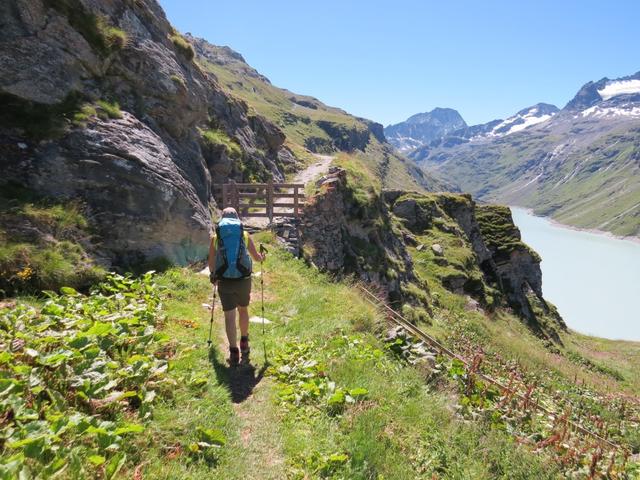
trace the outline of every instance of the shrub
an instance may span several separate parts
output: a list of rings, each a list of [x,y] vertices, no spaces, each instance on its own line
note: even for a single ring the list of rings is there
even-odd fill
[[[183,55],[190,61],[194,59],[195,55],[195,52],[192,45],[181,35],[178,33],[174,33],[169,37],[172,42],[178,51]]]
[[[98,113],[98,117],[104,120],[108,118],[113,119],[117,119],[122,118],[122,113],[119,106],[118,102],[110,102],[102,100],[97,101]]]

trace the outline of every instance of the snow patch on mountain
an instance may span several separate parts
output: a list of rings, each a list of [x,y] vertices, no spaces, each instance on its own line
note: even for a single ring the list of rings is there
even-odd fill
[[[551,119],[557,112],[557,108],[550,106],[543,107],[535,106],[528,109],[524,110],[496,125],[490,132],[485,135],[488,137],[500,137],[524,130],[534,125],[543,123]]]
[[[604,88],[598,91],[598,93],[604,101],[615,96],[626,94],[631,94],[640,93],[640,79],[632,79],[630,80],[624,80],[616,81],[606,84]]]
[[[619,107],[602,107],[598,105],[595,105],[582,111],[579,115],[575,115],[574,118],[583,117],[601,118],[618,116],[636,117],[640,117],[640,106],[631,105]]]

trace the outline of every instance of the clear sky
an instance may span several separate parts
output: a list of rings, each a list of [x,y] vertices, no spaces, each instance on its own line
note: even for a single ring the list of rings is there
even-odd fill
[[[328,104],[385,124],[400,122],[416,112],[428,111],[438,106],[456,108],[470,125],[510,115],[523,108],[539,102],[553,103],[562,108],[586,81],[629,75],[640,70],[640,0],[320,0],[159,0],[176,29],[202,37],[217,45],[227,45],[240,52],[250,64],[277,85],[301,94],[313,95]]]

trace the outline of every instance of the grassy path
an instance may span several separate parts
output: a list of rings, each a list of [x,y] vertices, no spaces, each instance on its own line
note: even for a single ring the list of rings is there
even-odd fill
[[[259,324],[251,324],[252,357],[255,368],[230,369],[226,364],[227,348],[220,306],[216,307],[214,348],[208,357],[206,347],[210,313],[201,304],[210,302],[210,286],[207,277],[186,271],[173,271],[161,276],[170,291],[165,307],[168,316],[164,330],[176,341],[176,354],[171,366],[176,385],[172,397],[161,402],[147,431],[148,442],[140,440],[144,478],[157,479],[241,478],[260,479],[312,478],[387,479],[556,479],[561,473],[548,452],[523,448],[488,414],[474,422],[462,421],[456,412],[460,399],[445,378],[426,384],[424,372],[389,354],[376,333],[382,327],[380,314],[347,283],[336,283],[274,247],[265,265],[265,315],[272,323],[267,325],[264,339]],[[188,451],[198,439],[198,428],[214,429],[224,434],[224,444],[205,453]],[[264,376],[260,375],[264,360],[263,339],[267,347],[271,367]],[[259,298],[254,298],[253,314],[259,313]],[[265,234],[258,234],[256,240],[269,241]],[[132,478],[131,469],[121,478]]]
[[[258,325],[250,324],[252,357],[251,365],[234,368],[225,368],[226,381],[230,392],[234,411],[238,424],[238,439],[236,464],[231,467],[230,478],[261,479],[285,479],[285,463],[282,451],[282,441],[278,427],[278,420],[273,399],[274,391],[273,379],[264,376],[267,366]],[[228,348],[224,327],[223,313],[219,312],[216,316],[215,322],[219,330],[219,351],[226,355]],[[255,311],[258,307],[257,288],[254,284],[251,308]],[[219,310],[219,304],[215,307]]]

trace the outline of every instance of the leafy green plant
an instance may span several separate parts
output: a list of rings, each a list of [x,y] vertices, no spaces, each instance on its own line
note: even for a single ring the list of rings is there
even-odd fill
[[[288,343],[279,351],[275,358],[274,365],[270,370],[279,382],[278,394],[281,402],[292,407],[300,407],[311,406],[317,409],[323,409],[331,415],[341,414],[347,406],[354,404],[366,398],[368,393],[367,389],[359,387],[350,389],[339,386],[327,376],[326,366],[318,358],[318,353],[329,348],[334,349],[340,346],[335,340],[323,345],[314,342]]]
[[[86,297],[70,287],[63,287],[61,296],[51,292],[41,310],[20,304],[14,308],[0,310],[0,403],[3,427],[0,445],[0,478],[36,477],[48,478],[66,471],[70,477],[94,477],[103,474],[105,478],[113,478],[126,462],[129,445],[128,438],[144,432],[144,422],[150,418],[156,396],[170,391],[167,374],[168,364],[161,352],[169,338],[155,330],[160,320],[160,297],[151,271],[137,279],[112,274]]]

